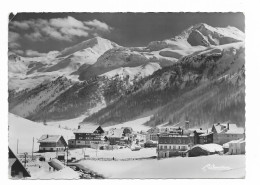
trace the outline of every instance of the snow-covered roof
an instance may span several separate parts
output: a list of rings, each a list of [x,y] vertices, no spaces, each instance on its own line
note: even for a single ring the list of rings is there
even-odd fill
[[[213,143],[210,144],[198,145],[193,146],[192,149],[197,147],[201,147],[200,148],[205,150],[209,152],[219,152],[223,151],[223,147],[220,145]]]
[[[100,126],[94,125],[83,125],[85,126],[81,125],[80,128],[80,129],[75,130],[74,133],[94,133],[96,129]]]
[[[198,136],[207,136],[214,133],[212,132],[208,132],[210,133],[205,133]]]
[[[203,133],[201,134],[207,133],[207,130],[197,129],[193,130],[196,131],[198,133]]]
[[[223,145],[224,148],[229,148],[229,144],[232,143],[244,143],[245,141],[243,137],[242,139],[234,140],[228,142],[224,144]]]
[[[61,135],[51,135],[45,134],[47,135],[42,135],[40,139],[39,138],[38,143],[53,143],[54,141],[54,143],[58,142],[58,141],[61,137]]]
[[[111,138],[114,137],[118,138],[119,136],[119,138],[123,137],[123,133],[124,129],[114,129],[106,136]]]
[[[220,123],[214,124],[214,126],[216,130],[217,133],[221,133],[234,134],[243,134],[244,132],[244,128],[237,127],[237,125],[232,123],[226,122],[222,123]]]
[[[243,134],[244,132],[244,128],[241,128],[237,127],[237,128],[230,130],[232,129],[227,130],[226,133],[229,134]]]

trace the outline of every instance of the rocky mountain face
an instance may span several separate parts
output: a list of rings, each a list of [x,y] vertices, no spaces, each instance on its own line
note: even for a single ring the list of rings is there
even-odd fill
[[[168,122],[169,125],[182,124],[186,119],[195,127],[205,125],[213,122],[230,120],[242,126],[245,121],[245,72],[244,33],[234,27],[220,28],[214,28],[205,24],[198,24],[185,30],[179,35],[163,41],[153,41],[145,47],[123,47],[100,37],[88,40],[59,52],[53,52],[45,57],[31,58],[21,57],[13,54],[9,54],[9,111],[15,114],[35,121],[50,120],[61,120],[75,118],[85,114],[84,124],[90,122],[105,125],[117,124],[147,115],[152,115],[152,119],[145,124],[152,126]]]

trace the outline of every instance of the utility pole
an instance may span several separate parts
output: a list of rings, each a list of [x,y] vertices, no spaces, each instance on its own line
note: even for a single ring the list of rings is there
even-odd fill
[[[68,165],[68,145],[67,147],[67,167]]]
[[[17,155],[18,153],[18,147],[19,139],[17,139]]]
[[[25,168],[26,166],[26,162],[27,152],[24,153],[25,161],[24,163],[25,163],[24,166],[25,164]]]
[[[32,151],[32,162],[33,160],[33,156],[34,144],[34,136],[33,138]]]
[[[160,134],[158,132],[157,135],[158,139],[157,150],[158,154],[157,158],[159,161],[159,138]]]

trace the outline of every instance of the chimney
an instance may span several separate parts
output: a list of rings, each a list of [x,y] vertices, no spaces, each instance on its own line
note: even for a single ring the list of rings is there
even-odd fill
[[[78,129],[80,129],[80,125],[78,125]]]
[[[48,133],[46,137],[47,139],[48,137]]]
[[[199,129],[202,130],[202,128]]]
[[[227,129],[229,130],[229,122],[227,125]]]

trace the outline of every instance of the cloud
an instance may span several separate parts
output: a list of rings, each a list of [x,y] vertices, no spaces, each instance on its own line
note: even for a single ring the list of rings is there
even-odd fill
[[[27,21],[22,22],[14,21],[15,22],[11,22],[11,27],[16,27],[21,29],[26,30],[30,28],[29,22]]]
[[[88,29],[88,28],[84,26],[83,22],[79,21],[76,19],[70,16],[66,17],[68,18],[62,18],[50,19],[50,25],[58,28],[77,28]]]
[[[34,41],[43,41],[44,39],[41,33],[42,32],[36,31],[34,32],[33,32],[29,34],[26,34],[23,36],[29,40]]]
[[[22,50],[13,50],[13,52],[19,55],[23,55],[24,53],[24,51]]]
[[[9,31],[8,38],[8,47],[12,49],[16,49],[21,47],[20,43],[17,41],[20,39],[20,35],[19,34],[15,32]]]
[[[88,32],[86,32],[80,29],[72,28],[61,28],[60,32],[61,31],[64,35],[76,36],[83,37],[87,37],[89,35]]]
[[[27,39],[31,41],[45,41],[51,39],[62,41],[73,41],[77,37],[88,37],[91,35],[102,35],[102,33],[110,32],[113,28],[105,23],[95,19],[91,21],[80,21],[70,16],[64,18],[53,18],[48,20],[42,19],[34,19],[26,20],[18,22],[19,21],[14,21],[10,23],[10,29],[20,29],[25,32],[23,36]]]
[[[112,29],[112,27],[111,27],[105,23],[95,19],[94,20],[85,22],[84,21],[85,25],[94,27],[96,29],[101,31],[110,32]]]
[[[7,41],[12,42],[14,42],[18,40],[20,36],[19,34],[15,32],[9,31],[8,39],[10,39]]]
[[[26,50],[25,53],[26,56],[33,57],[37,57],[44,56],[44,57],[48,55],[45,53],[41,53],[37,51],[31,50]]]

